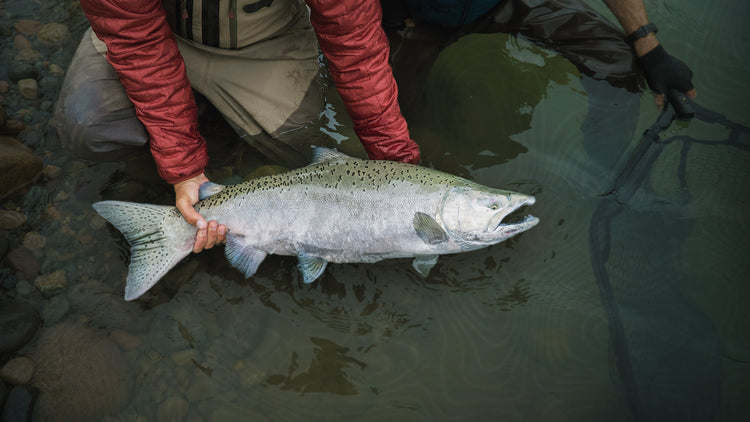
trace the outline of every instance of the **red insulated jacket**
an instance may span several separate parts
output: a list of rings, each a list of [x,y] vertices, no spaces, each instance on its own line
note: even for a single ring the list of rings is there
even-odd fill
[[[116,71],[150,137],[150,148],[162,178],[172,184],[197,176],[205,170],[208,158],[205,141],[198,130],[196,107],[183,62],[160,0],[79,0],[95,34],[108,45],[107,58]],[[355,130],[371,159],[387,159],[415,163],[419,161],[419,147],[409,136],[408,129],[397,102],[397,89],[388,61],[389,49],[387,39],[381,27],[381,13],[379,0],[306,0],[312,12],[311,19],[321,47],[328,60],[331,75],[353,121]]]

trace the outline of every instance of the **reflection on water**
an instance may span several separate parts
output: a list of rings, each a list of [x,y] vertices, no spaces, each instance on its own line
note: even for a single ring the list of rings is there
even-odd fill
[[[13,248],[43,237],[45,246],[31,251],[44,275],[63,269],[67,284],[59,293],[43,296],[31,280],[2,268],[2,297],[33,304],[42,310],[45,332],[62,323],[84,333],[96,332],[103,351],[120,355],[132,388],[122,387],[128,403],[106,421],[185,420],[518,420],[737,420],[749,411],[745,399],[750,393],[750,349],[746,249],[749,225],[745,205],[750,181],[748,119],[734,107],[750,86],[731,69],[748,68],[747,57],[723,56],[711,48],[690,49],[675,37],[680,19],[707,11],[704,31],[678,32],[696,45],[711,46],[719,28],[742,28],[738,1],[726,10],[694,1],[649,3],[651,19],[660,23],[662,40],[694,69],[701,102],[741,125],[716,118],[672,125],[637,168],[628,185],[609,195],[619,169],[658,115],[649,97],[616,91],[580,77],[572,64],[547,51],[501,34],[466,36],[442,52],[425,81],[425,91],[406,110],[414,137],[422,146],[425,164],[490,185],[536,195],[533,212],[542,222],[529,232],[481,251],[441,257],[428,278],[419,277],[406,259],[371,264],[330,265],[314,285],[302,285],[294,258],[269,256],[252,279],[246,279],[227,263],[220,248],[187,258],[136,303],[121,299],[129,254],[124,238],[89,208],[93,201],[112,199],[167,204],[173,199],[170,187],[159,181],[148,156],[108,165],[84,163],[67,156],[44,121],[18,136],[33,141],[38,155],[63,169],[61,177],[39,180],[25,195],[3,200],[3,209],[23,209],[28,222],[7,234]],[[234,138],[230,129],[217,120],[207,120],[202,127],[210,141],[211,179],[232,183],[248,177],[268,161]],[[76,37],[85,29],[78,10],[64,15],[59,4],[43,19],[68,21]],[[320,125],[343,134],[342,150],[357,150],[350,124],[338,113],[339,126]],[[17,2],[3,3],[8,10],[31,19],[32,11]],[[82,395],[67,401],[68,407],[85,407],[89,398]],[[19,354],[47,357],[34,343]],[[331,91],[329,115],[343,108]],[[727,74],[708,80],[716,62]],[[55,55],[72,54],[73,42]],[[62,401],[56,409],[60,417],[67,404]],[[86,382],[84,374],[66,383]],[[52,400],[46,391],[38,400]]]

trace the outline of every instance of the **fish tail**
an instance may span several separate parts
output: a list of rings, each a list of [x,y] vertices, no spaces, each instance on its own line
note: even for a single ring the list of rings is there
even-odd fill
[[[92,204],[93,208],[104,218],[112,224],[124,235],[131,247],[131,258],[126,283],[124,299],[128,301],[136,299],[156,284],[167,272],[192,251],[196,230],[183,219],[175,207],[119,201],[103,201]]]

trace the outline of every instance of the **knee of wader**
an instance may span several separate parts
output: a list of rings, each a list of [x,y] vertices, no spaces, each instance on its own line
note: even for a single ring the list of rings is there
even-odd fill
[[[62,97],[56,106],[55,113],[52,123],[57,130],[62,146],[76,157],[97,162],[109,162],[118,161],[147,152],[148,134],[141,122],[136,117],[134,112],[111,112],[102,107],[94,107],[83,104],[73,104]]]

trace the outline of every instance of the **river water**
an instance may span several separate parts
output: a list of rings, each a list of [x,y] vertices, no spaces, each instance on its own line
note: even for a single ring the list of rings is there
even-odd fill
[[[649,17],[660,27],[659,38],[669,52],[692,66],[699,113],[691,122],[674,122],[635,159],[643,134],[660,117],[651,95],[611,91],[611,113],[592,119],[589,93],[609,93],[607,86],[586,87],[575,67],[552,52],[505,34],[465,36],[442,52],[428,75],[422,95],[405,111],[412,134],[422,148],[423,164],[485,184],[536,195],[532,213],[542,220],[536,228],[503,243],[475,252],[442,257],[427,279],[417,276],[407,259],[370,264],[329,265],[319,282],[302,286],[294,258],[269,256],[253,278],[246,279],[225,261],[222,247],[187,258],[138,303],[123,303],[121,296],[129,255],[121,235],[94,215],[89,205],[104,198],[170,204],[172,192],[158,178],[148,157],[108,165],[77,161],[58,146],[54,132],[41,126],[24,134],[47,152],[46,160],[65,169],[63,179],[33,187],[18,201],[30,218],[25,229],[47,237],[43,269],[66,269],[69,284],[61,299],[27,297],[47,307],[68,303],[46,326],[63,321],[80,321],[105,334],[126,332],[137,340],[123,352],[136,382],[128,405],[110,420],[155,420],[169,400],[187,403],[186,420],[511,420],[528,421],[743,420],[750,412],[750,339],[747,193],[750,185],[750,116],[747,112],[750,33],[745,22],[750,4],[744,1],[646,0]],[[237,183],[268,162],[235,138],[224,124],[208,120],[202,128],[210,143],[210,179]],[[358,153],[358,146],[340,101],[329,88],[329,110],[310,134],[332,133],[342,150]],[[15,2],[3,3],[13,18],[60,19]],[[73,36],[80,37],[86,23],[75,6],[65,3]],[[591,2],[593,7],[608,15],[605,5]]]

